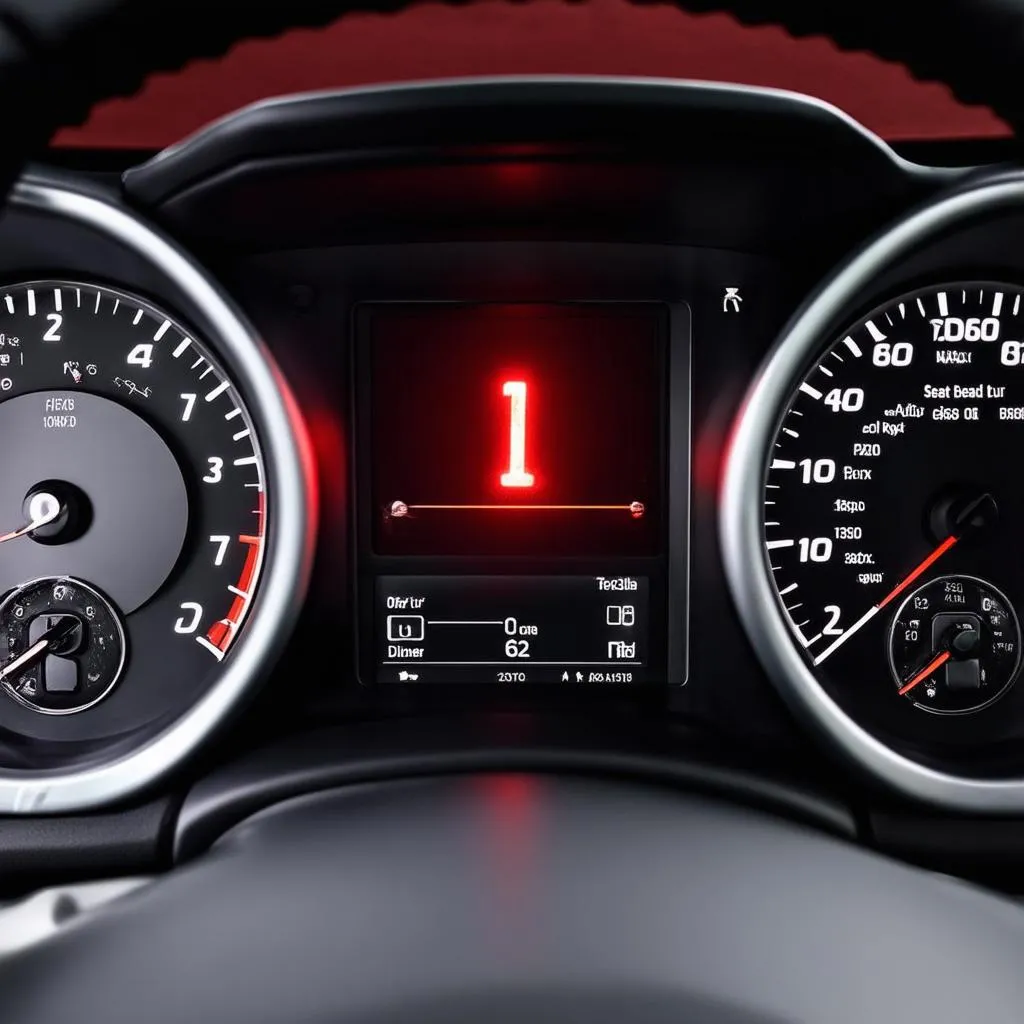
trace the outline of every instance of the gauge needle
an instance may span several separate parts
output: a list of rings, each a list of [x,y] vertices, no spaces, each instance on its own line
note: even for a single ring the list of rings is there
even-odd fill
[[[62,513],[62,504],[55,496],[46,492],[39,492],[33,496],[29,504],[29,522],[13,531],[0,535],[0,543],[15,539],[47,525],[56,520]]]
[[[930,676],[951,658],[951,652],[946,650],[936,656],[923,668],[898,690],[899,695],[905,695]]]
[[[79,622],[72,616],[66,616],[48,630],[31,646],[0,668],[0,682],[5,682],[8,678],[24,668],[30,667],[51,651],[59,650],[64,641],[79,627]]]
[[[879,602],[874,605],[859,619],[835,640],[813,660],[813,665],[817,666],[827,659],[830,655],[855,634],[881,610],[901,593],[958,542],[958,536],[950,535],[944,540],[908,574]]]

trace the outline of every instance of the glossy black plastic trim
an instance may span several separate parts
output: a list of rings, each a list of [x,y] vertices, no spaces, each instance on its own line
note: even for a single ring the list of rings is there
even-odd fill
[[[892,173],[944,181],[949,172],[914,164],[896,154],[884,141],[837,108],[815,98],[781,90],[709,82],[648,79],[549,76],[541,77],[471,79],[390,85],[300,94],[258,102],[216,121],[124,174],[125,190],[134,201],[158,206],[182,191],[237,166],[293,155],[419,146],[441,151],[460,146],[550,142],[569,149],[627,141],[634,152],[651,147],[683,154],[710,140],[753,148],[766,144],[779,151],[796,146],[882,167],[889,163]]]
[[[55,817],[0,816],[0,900],[10,895],[63,881],[80,881],[91,878],[153,873],[169,867],[171,841],[178,802],[177,797],[166,796],[143,804],[86,815]]]
[[[299,95],[262,102],[221,119],[123,175],[126,199],[194,243],[261,251],[398,238],[408,240],[481,237],[610,237],[725,245],[756,252],[803,244],[827,262],[862,235],[865,223],[879,223],[965,173],[960,169],[926,167],[906,160],[864,127],[833,106],[800,94],[743,86],[651,79],[528,77],[417,83]],[[501,174],[501,166],[515,166],[523,173]]]

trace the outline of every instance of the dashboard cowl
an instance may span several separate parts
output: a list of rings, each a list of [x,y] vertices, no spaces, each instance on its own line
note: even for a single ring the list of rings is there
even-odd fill
[[[261,249],[384,239],[399,231],[404,239],[480,238],[481,226],[503,237],[603,236],[729,246],[762,252],[793,244],[795,235],[838,256],[871,223],[878,224],[963,171],[913,165],[840,110],[807,96],[753,87],[637,79],[550,77],[422,83],[308,94],[261,102],[226,117],[123,174],[125,196],[177,233],[202,242],[215,227],[217,244],[256,246]]]
[[[713,755],[694,737],[620,727],[614,731],[583,722],[563,723],[513,715],[495,715],[484,721],[382,722],[327,729],[275,742],[205,775],[186,795],[178,815],[173,842],[174,862],[189,860],[211,847],[222,834],[247,817],[282,801],[352,784],[487,772],[528,772],[575,775],[635,781],[710,795],[763,810],[851,840],[858,832],[854,814],[843,802],[781,772],[768,775],[723,754]]]

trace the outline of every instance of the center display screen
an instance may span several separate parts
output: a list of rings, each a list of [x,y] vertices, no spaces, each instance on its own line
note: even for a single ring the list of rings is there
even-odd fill
[[[670,308],[662,303],[587,303],[553,304],[373,303],[359,309],[361,542],[363,593],[373,619],[375,679],[407,683],[505,680],[532,682],[633,682],[646,678],[652,661],[651,619],[663,620],[665,595]]]

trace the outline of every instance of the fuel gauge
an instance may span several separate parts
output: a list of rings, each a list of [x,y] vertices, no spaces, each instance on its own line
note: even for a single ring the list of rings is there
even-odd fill
[[[911,593],[901,605],[893,621],[889,638],[889,661],[898,694],[924,710],[940,714],[961,714],[977,711],[1001,697],[1015,681],[1021,665],[1020,628],[1015,612],[1005,595],[984,580],[964,575],[945,575],[929,582]]]

